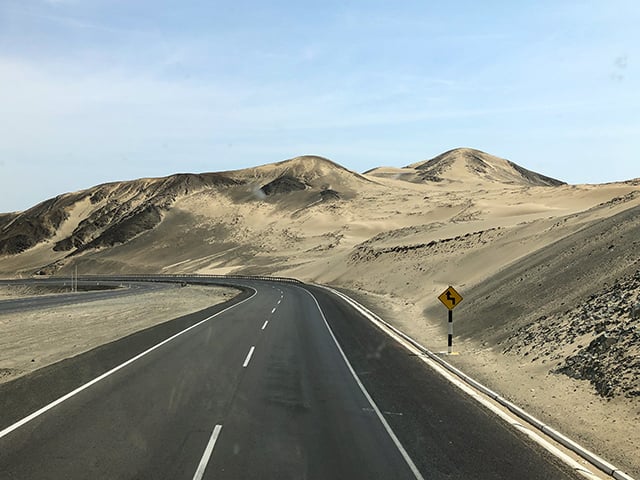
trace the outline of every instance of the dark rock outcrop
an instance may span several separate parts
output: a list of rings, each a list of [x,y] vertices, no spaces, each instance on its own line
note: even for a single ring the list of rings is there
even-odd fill
[[[262,192],[268,196],[279,194],[284,194],[304,190],[307,188],[306,184],[294,177],[289,175],[283,175],[268,183],[261,187]]]

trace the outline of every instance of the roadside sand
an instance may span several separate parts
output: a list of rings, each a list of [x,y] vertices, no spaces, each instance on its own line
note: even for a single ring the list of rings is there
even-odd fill
[[[34,296],[55,295],[61,293],[66,293],[70,292],[70,287],[61,286],[35,285],[0,285],[0,300],[7,300]]]
[[[507,358],[499,351],[468,340],[458,341],[456,349],[461,355],[447,357],[448,361],[523,408],[534,416],[605,458],[635,477],[640,476],[638,465],[638,453],[640,449],[640,404],[621,397],[607,399],[595,394],[590,384],[583,380],[577,380],[549,372],[549,366],[513,356]]]
[[[71,357],[148,327],[197,311],[233,298],[238,292],[233,289],[218,287],[189,286],[182,288],[178,287],[160,291],[146,293],[136,296],[94,301],[87,305],[82,304],[59,307],[52,309],[0,314],[0,383],[8,381],[63,359]]]

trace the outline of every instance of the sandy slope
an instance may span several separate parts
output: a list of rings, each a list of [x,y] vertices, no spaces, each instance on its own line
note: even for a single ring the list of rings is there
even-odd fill
[[[632,393],[639,390],[640,366],[615,352],[618,344],[633,352],[640,344],[633,336],[639,323],[629,318],[629,306],[639,298],[631,279],[640,268],[640,181],[595,185],[567,185],[514,167],[510,162],[468,150],[399,169],[377,169],[361,177],[318,157],[299,157],[291,161],[223,174],[234,182],[229,188],[180,188],[157,226],[121,245],[85,251],[60,262],[59,274],[68,274],[76,264],[81,272],[100,273],[129,272],[280,274],[346,288],[434,351],[445,349],[446,310],[435,298],[448,284],[455,285],[466,299],[455,312],[458,356],[451,360],[500,392],[639,477],[640,397]],[[17,255],[0,257],[0,274],[26,273],[64,257],[51,250],[52,240]],[[606,398],[589,374],[625,379],[625,385]],[[261,187],[284,178],[273,191],[292,188],[291,192],[266,195]],[[605,308],[597,299],[612,298],[611,288],[617,281],[625,295],[616,295]],[[585,367],[571,378],[565,368],[570,360]],[[585,331],[576,338],[566,333],[576,328]],[[594,311],[579,310],[593,303]],[[329,189],[337,195],[322,196]],[[78,221],[72,214],[66,223]],[[62,225],[68,232],[73,225]]]

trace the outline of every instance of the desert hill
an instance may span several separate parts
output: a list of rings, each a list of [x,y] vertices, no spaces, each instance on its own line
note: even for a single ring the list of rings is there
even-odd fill
[[[177,196],[208,188],[220,188],[240,183],[219,174],[177,174],[166,178],[144,179],[100,185],[80,192],[64,194],[43,202],[23,212],[6,214],[0,218],[0,254],[17,254],[53,237],[63,237],[53,245],[53,251],[68,251],[74,248],[98,247],[108,244],[111,240],[123,242],[159,223],[162,211],[168,209]]]
[[[429,160],[399,168],[379,168],[359,175],[321,157],[306,156],[243,170],[113,183],[59,196],[23,212],[0,214],[0,277],[40,274],[68,275],[77,266],[80,273],[151,273],[276,274],[334,285],[349,291],[436,352],[446,346],[446,314],[436,297],[449,285],[455,285],[465,299],[456,312],[456,341],[462,355],[449,359],[534,413],[631,471],[640,473],[636,452],[640,445],[639,420],[640,366],[637,361],[639,320],[631,317],[631,307],[638,301],[640,266],[640,180],[598,185],[568,185],[505,160],[473,149],[455,149]]]
[[[41,203],[26,211],[0,215],[0,255],[16,255],[42,243],[52,243],[52,252],[67,252],[71,255],[125,243],[159,225],[178,199],[204,191],[209,195],[226,195],[240,202],[253,201],[295,192],[306,194],[296,196],[299,208],[308,203],[330,201],[353,196],[359,184],[371,181],[322,157],[304,156],[270,165],[222,173],[178,174],[163,178],[151,178],[105,184],[78,192],[64,194]]]
[[[416,183],[427,182],[444,182],[448,187],[452,184],[500,184],[530,186],[558,186],[566,183],[534,172],[522,167],[513,162],[471,148],[458,148],[446,152],[426,161],[415,163],[402,168],[381,168],[370,170],[368,175],[390,178],[396,178]]]
[[[234,178],[241,179],[248,183],[264,183],[280,177],[294,178],[307,185],[318,188],[329,188],[332,184],[346,186],[356,186],[363,182],[371,182],[367,178],[355,173],[328,159],[319,156],[305,155],[279,162],[246,169],[224,172],[223,174]]]

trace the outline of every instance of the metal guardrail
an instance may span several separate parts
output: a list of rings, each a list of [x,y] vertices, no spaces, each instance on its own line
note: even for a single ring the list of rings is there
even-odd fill
[[[138,274],[108,275],[88,274],[86,275],[79,275],[79,280],[92,280],[99,279],[109,281],[135,281],[158,282],[187,282],[194,279],[246,280],[255,281],[273,281],[296,284],[304,283],[294,278],[275,276],[243,275],[224,275],[202,274]],[[53,276],[47,278],[66,278],[61,276]]]

